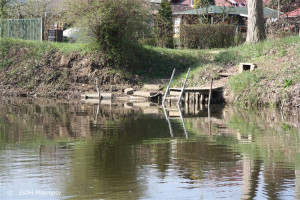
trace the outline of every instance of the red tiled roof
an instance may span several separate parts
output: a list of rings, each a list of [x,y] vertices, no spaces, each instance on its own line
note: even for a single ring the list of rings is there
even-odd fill
[[[297,9],[283,14],[282,16],[293,17],[300,17],[300,7]]]
[[[173,3],[172,7],[172,11],[173,13],[180,12],[188,10],[193,9],[192,7],[184,5],[174,5]]]
[[[247,5],[247,0],[215,0],[215,5],[218,6],[229,6],[227,7],[231,6],[244,7]]]

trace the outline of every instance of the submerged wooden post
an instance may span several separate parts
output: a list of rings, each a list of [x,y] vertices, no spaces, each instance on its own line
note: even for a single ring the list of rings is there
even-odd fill
[[[211,99],[212,92],[213,78],[211,78],[211,81],[209,93],[208,106],[209,107],[210,107]]]
[[[96,89],[98,94],[99,100],[100,101],[101,101],[101,97],[100,88],[98,82],[98,78],[96,78]]]

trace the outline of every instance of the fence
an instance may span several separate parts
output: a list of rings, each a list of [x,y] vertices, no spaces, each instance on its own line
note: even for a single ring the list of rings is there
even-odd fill
[[[11,38],[15,38],[27,40],[39,40],[39,41],[43,40],[43,19],[41,18],[39,19],[10,19],[4,20],[3,33],[3,37]],[[1,32],[1,28],[2,28],[0,23],[0,34]]]

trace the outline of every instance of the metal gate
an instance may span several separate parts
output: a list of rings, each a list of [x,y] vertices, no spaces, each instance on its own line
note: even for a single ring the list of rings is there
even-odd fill
[[[40,41],[43,40],[43,19],[41,18],[39,19],[8,19],[4,20],[3,33],[3,37],[10,38],[14,38],[28,40],[36,40]],[[0,34],[1,32],[1,28],[2,28],[0,23]]]

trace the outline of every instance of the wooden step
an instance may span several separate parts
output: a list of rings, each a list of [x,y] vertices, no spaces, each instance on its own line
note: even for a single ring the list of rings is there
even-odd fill
[[[170,91],[169,96],[178,96],[179,97],[181,93],[182,92],[174,91]]]
[[[169,117],[180,117],[180,113],[177,109],[177,111],[170,111],[169,113]]]
[[[218,73],[219,76],[224,77],[229,77],[234,76],[237,74],[235,73],[227,73],[223,72],[225,73]]]

